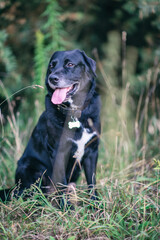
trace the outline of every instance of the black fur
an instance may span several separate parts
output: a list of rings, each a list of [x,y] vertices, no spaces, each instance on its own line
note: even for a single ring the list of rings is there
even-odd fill
[[[18,195],[21,195],[23,191],[35,183],[38,178],[42,178],[41,188],[43,192],[48,192],[46,186],[49,186],[53,184],[57,185],[58,183],[66,185],[70,182],[75,182],[78,178],[82,166],[83,166],[88,186],[92,189],[96,183],[96,177],[95,179],[98,150],[100,127],[100,99],[95,90],[95,72],[96,66],[95,61],[90,58],[83,52],[79,50],[74,50],[72,51],[59,51],[54,53],[49,63],[46,78],[46,85],[48,92],[46,96],[45,103],[46,108],[40,117],[38,122],[31,136],[27,146],[22,156],[18,162],[15,178],[15,183],[19,185]],[[92,138],[85,144],[83,156],[80,163],[74,164],[76,160],[75,156],[74,156],[78,148],[77,141],[81,139],[85,130]],[[58,88],[64,88],[70,86],[74,87],[67,93],[66,98],[63,103],[57,104],[53,104],[51,100],[53,92]],[[70,129],[67,122],[78,121],[74,119],[79,119],[81,126]],[[0,198],[4,201],[6,197],[4,189],[0,193]],[[6,193],[10,193],[7,189]],[[93,131],[95,134],[92,136]]]

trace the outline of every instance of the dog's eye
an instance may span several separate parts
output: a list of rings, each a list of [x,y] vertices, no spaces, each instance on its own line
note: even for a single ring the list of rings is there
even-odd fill
[[[51,64],[50,62],[50,68],[54,68],[56,66],[56,62],[52,62]]]
[[[69,62],[65,65],[70,68],[75,66],[76,65],[71,62]]]

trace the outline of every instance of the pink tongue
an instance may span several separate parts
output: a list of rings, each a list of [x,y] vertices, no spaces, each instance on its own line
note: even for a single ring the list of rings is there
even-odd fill
[[[60,104],[65,100],[67,92],[70,90],[70,87],[66,88],[58,88],[54,91],[52,96],[51,101],[53,104]]]

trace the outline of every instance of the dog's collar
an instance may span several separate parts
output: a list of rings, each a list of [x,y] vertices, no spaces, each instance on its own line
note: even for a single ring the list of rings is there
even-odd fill
[[[82,110],[84,109],[75,106],[73,107],[68,107],[64,104],[59,104],[61,105],[57,105],[57,109],[64,114],[67,114],[75,118],[80,118],[81,116]]]

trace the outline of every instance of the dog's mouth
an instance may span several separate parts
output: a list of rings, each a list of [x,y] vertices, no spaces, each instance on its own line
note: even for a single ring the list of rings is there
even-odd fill
[[[67,101],[70,97],[76,93],[79,87],[79,84],[77,83],[74,84],[68,87],[62,88],[56,88],[53,93],[52,95],[51,102],[54,104],[60,104]]]

